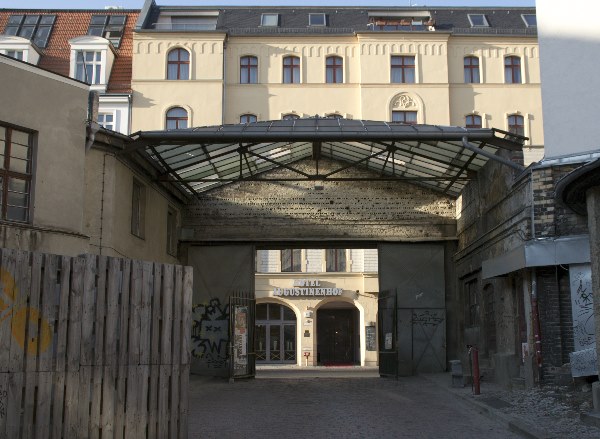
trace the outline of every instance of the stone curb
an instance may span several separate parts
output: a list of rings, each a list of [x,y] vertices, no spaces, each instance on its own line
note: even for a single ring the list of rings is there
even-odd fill
[[[551,439],[554,437],[549,433],[531,425],[513,416],[505,414],[498,410],[474,399],[473,395],[468,395],[455,391],[453,391],[451,387],[447,387],[439,383],[439,382],[424,375],[419,375],[429,382],[439,386],[448,392],[460,398],[491,419],[505,423],[510,430],[528,439]]]

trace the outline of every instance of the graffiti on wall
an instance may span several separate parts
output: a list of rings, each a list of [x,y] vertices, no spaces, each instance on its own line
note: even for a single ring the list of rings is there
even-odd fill
[[[443,314],[433,310],[427,310],[423,311],[413,311],[412,318],[412,323],[417,324],[421,326],[437,326],[445,320]]]
[[[575,351],[578,351],[594,347],[595,343],[594,313],[593,308],[593,292],[591,282],[591,266],[588,264],[571,264],[569,268],[570,285],[572,306],[573,324],[573,333],[574,337]]]
[[[218,369],[227,367],[228,354],[227,349],[229,338],[229,304],[223,306],[219,298],[213,298],[206,304],[202,304],[194,305],[192,309],[192,317],[193,321],[192,332],[192,355],[205,361],[208,368],[213,368]]]

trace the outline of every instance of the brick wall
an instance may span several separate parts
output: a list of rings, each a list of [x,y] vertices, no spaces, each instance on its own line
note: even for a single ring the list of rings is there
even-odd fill
[[[201,194],[195,202],[189,206],[182,219],[182,227],[193,230],[193,240],[241,240],[340,239],[384,240],[403,239],[433,239],[456,236],[455,199],[420,187],[402,182],[363,181],[347,182],[325,182],[322,190],[315,189],[314,183],[302,181],[273,183],[255,182],[233,183]],[[338,173],[340,177],[376,177],[379,175],[363,169],[353,169]],[[329,161],[319,161],[319,170],[323,173],[340,168],[340,163]],[[278,169],[264,176],[292,177],[288,169]],[[305,161],[294,164],[296,168],[307,171],[313,167],[313,161]]]

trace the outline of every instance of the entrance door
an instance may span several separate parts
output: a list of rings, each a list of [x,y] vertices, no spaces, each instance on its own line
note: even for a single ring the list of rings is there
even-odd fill
[[[317,357],[320,364],[329,365],[355,364],[356,360],[355,355],[355,316],[356,314],[354,309],[319,309],[317,312]]]
[[[289,308],[283,305],[271,303],[265,303],[256,305],[256,359],[258,363],[296,363],[296,318],[294,312]]]

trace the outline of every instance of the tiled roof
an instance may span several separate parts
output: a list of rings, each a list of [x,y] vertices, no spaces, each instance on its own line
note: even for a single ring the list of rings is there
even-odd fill
[[[220,6],[184,7],[157,6],[152,4],[140,22],[144,22],[143,30],[155,30],[154,26],[161,12],[168,13],[172,11],[182,12],[219,11],[219,17],[215,31],[226,32],[232,35],[297,34],[352,34],[358,32],[369,32],[374,31],[368,26],[370,17],[380,14],[384,17],[388,14],[402,14],[409,17],[412,12],[428,11],[435,22],[435,31],[447,32],[458,35],[488,34],[505,35],[537,35],[537,27],[527,27],[521,16],[523,14],[536,14],[535,8],[529,7],[500,7],[478,8],[456,7],[399,7],[395,8],[385,7],[335,7],[299,6],[295,7],[259,6],[250,8],[240,6],[224,7]],[[328,22],[326,27],[308,27],[308,13],[326,13]],[[279,13],[279,27],[260,27],[262,13]],[[490,27],[471,27],[468,14],[485,14]]]
[[[41,55],[38,66],[53,72],[68,76],[70,64],[70,47],[69,40],[87,34],[91,16],[96,14],[109,15],[127,15],[123,37],[119,48],[115,50],[116,54],[106,92],[117,93],[131,93],[132,56],[133,50],[133,30],[139,14],[139,10],[16,10],[0,9],[0,32],[4,31],[9,16],[13,14],[50,15],[57,15],[46,49],[40,49]]]

